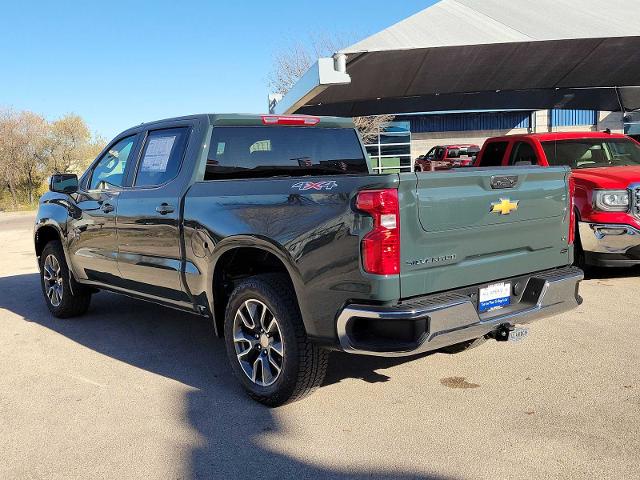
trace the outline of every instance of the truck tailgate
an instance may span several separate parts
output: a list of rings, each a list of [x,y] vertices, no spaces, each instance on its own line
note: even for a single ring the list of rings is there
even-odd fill
[[[531,167],[459,169],[437,172],[400,175],[401,281],[401,293],[403,298],[496,280],[565,265],[571,262],[572,252],[567,243],[569,223],[568,207],[568,169],[564,167],[543,168]]]

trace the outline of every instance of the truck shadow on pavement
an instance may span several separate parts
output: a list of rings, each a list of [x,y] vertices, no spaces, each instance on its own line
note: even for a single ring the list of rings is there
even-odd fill
[[[5,309],[95,351],[131,365],[178,381],[195,389],[186,395],[185,401],[188,423],[202,438],[201,446],[185,453],[191,478],[346,478],[350,479],[379,478],[399,479],[408,478],[441,479],[445,477],[420,475],[391,469],[387,471],[357,469],[344,470],[312,464],[265,446],[266,439],[274,439],[276,444],[287,438],[286,426],[278,419],[285,414],[294,424],[296,411],[283,411],[293,407],[271,410],[248,399],[233,377],[227,359],[223,341],[215,337],[209,322],[205,319],[106,292],[94,296],[89,312],[80,319],[59,320],[50,315],[41,296],[39,277],[35,273],[0,278],[0,309]],[[333,354],[325,384],[337,383],[346,378],[359,378],[368,382],[388,381],[389,377],[376,373],[377,369],[391,367],[403,360],[349,356],[346,362],[343,354]],[[297,411],[305,402],[314,402],[313,397],[298,404]],[[422,465],[425,459],[416,459],[417,465]],[[334,438],[337,448],[342,439]],[[326,458],[324,463],[330,463],[334,458]]]
[[[609,279],[640,276],[640,266],[635,266],[631,267],[610,268],[598,267],[590,267],[585,272],[585,280],[604,280]]]

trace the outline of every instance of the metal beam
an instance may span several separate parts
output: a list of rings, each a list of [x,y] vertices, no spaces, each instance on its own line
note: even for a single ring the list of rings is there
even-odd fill
[[[302,107],[309,101],[318,95],[328,87],[334,85],[345,85],[351,83],[351,78],[344,69],[345,63],[344,55],[339,55],[335,58],[319,58],[317,62],[307,71],[290,91],[283,97],[279,101],[275,95],[270,95],[269,108],[270,113],[277,114],[290,114],[294,113]]]

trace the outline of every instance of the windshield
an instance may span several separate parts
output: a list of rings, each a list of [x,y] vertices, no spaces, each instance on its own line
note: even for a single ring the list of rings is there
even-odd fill
[[[563,165],[569,166],[573,169],[591,168],[615,166],[627,166],[640,165],[640,145],[629,139],[609,139],[605,138],[591,139],[576,139],[541,142],[550,166]]]

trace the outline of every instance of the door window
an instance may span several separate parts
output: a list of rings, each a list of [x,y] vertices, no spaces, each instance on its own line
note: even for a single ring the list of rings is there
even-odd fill
[[[156,186],[161,185],[175,178],[179,172],[184,154],[188,136],[189,129],[185,126],[180,128],[175,128],[151,131],[147,137],[139,164],[134,186]]]
[[[437,147],[433,147],[426,155],[426,159],[431,160],[432,160],[435,158],[435,154]]]
[[[122,187],[127,163],[135,144],[135,136],[130,136],[121,140],[111,147],[93,168],[89,189],[92,190],[105,190]]]
[[[537,165],[537,159],[536,154],[532,146],[527,142],[520,141],[516,143],[513,148],[509,162],[509,165],[515,166],[522,165]]]

